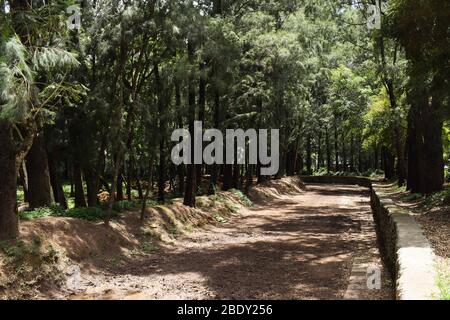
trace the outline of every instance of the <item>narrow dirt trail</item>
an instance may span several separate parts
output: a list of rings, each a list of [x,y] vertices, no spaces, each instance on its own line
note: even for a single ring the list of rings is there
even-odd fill
[[[112,274],[83,275],[85,294],[74,297],[78,299],[343,299],[348,286],[354,259],[362,255],[369,264],[383,268],[380,260],[367,190],[359,187],[335,185],[331,186],[309,185],[304,193],[286,196],[243,210],[242,215],[221,226],[211,226],[179,239],[175,248],[160,250],[144,261],[116,270]],[[365,299],[390,299],[393,295],[383,269],[383,290],[366,292]]]

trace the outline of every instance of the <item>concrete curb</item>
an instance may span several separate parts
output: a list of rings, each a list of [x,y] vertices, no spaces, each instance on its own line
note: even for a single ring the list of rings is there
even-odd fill
[[[401,300],[427,300],[435,298],[438,291],[436,284],[435,256],[429,242],[424,235],[421,228],[415,220],[406,209],[396,206],[384,191],[382,186],[372,182],[369,178],[359,177],[314,177],[304,176],[301,181],[308,183],[347,184],[368,187],[371,191],[371,204],[382,254],[396,284],[396,299]]]

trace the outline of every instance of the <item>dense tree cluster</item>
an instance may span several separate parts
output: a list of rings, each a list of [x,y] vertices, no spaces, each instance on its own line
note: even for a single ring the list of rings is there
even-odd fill
[[[19,185],[25,192],[25,200],[33,208],[58,204],[65,209],[69,204],[63,185],[69,180],[75,207],[97,207],[101,190],[110,193],[104,221],[108,224],[115,201],[135,198],[147,201],[151,196],[163,203],[169,197],[183,196],[185,205],[195,206],[195,196],[233,188],[245,190],[267,178],[259,174],[261,165],[175,165],[170,161],[171,131],[186,127],[193,134],[194,121],[202,121],[205,128],[280,129],[280,170],[276,178],[286,175],[341,172],[362,174],[370,170],[383,169],[387,178],[397,177],[401,186],[406,182],[413,192],[430,193],[441,189],[444,182],[444,158],[448,161],[450,140],[449,107],[450,3],[446,1],[391,0],[383,10],[382,30],[367,29],[367,8],[373,1],[287,0],[84,0],[81,4],[82,21],[80,29],[68,29],[66,8],[75,3],[71,0],[0,0],[0,239],[15,238],[18,232],[16,191]]]

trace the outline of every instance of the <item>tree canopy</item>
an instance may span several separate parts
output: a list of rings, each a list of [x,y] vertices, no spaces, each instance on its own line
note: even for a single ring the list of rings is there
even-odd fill
[[[16,189],[24,190],[26,200],[32,208],[57,204],[62,207],[98,207],[106,202],[98,194],[109,193],[104,220],[108,224],[115,202],[140,198],[143,212],[150,197],[160,201],[182,196],[186,205],[195,206],[196,195],[234,188],[245,190],[269,178],[260,174],[261,164],[175,165],[171,162],[171,131],[184,127],[193,133],[195,121],[203,121],[204,128],[231,129],[280,129],[280,172],[275,176],[311,174],[385,174],[388,179],[396,178],[413,192],[428,194],[440,190],[448,173],[450,136],[449,77],[450,37],[450,2],[440,0],[390,0],[381,8],[382,28],[373,30],[367,27],[368,7],[375,1],[282,0],[164,0],[84,0],[80,6],[81,28],[69,29],[67,7],[76,4],[71,0],[2,0],[0,7],[0,174],[2,202],[0,206],[0,240],[18,236]],[[72,186],[71,196],[63,190],[66,182]]]

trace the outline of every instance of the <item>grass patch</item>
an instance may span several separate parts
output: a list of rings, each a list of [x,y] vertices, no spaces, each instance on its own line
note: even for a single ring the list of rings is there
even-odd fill
[[[134,199],[136,200],[126,200],[116,201],[113,205],[113,210],[120,213],[120,212],[131,211],[138,209],[140,209],[143,203],[143,200],[139,199]],[[146,206],[149,207],[153,207],[158,205],[158,203],[154,201],[151,200],[147,200]],[[108,202],[100,202],[99,207],[103,209],[103,210],[107,210],[108,206]]]
[[[317,170],[318,171],[313,172],[313,176],[324,176],[328,175],[328,172],[326,168],[321,168]]]
[[[175,238],[179,236],[180,234],[181,236],[181,233],[178,227],[174,226],[169,229],[169,234],[173,236]]]
[[[228,222],[228,220],[224,218],[219,214],[217,214],[217,213],[213,215],[213,219],[219,223],[222,224],[224,224]]]
[[[140,250],[145,253],[148,254],[153,253],[159,250],[160,248],[154,244],[150,242],[145,242],[140,245]]]
[[[81,219],[89,221],[95,221],[102,220],[105,216],[105,211],[100,208],[96,207],[92,207],[90,208],[76,208],[67,210],[57,215],[58,216],[63,217],[67,217]],[[114,211],[112,213],[112,217],[117,217],[118,213]]]
[[[413,201],[420,200],[424,197],[420,194],[414,193],[410,194],[409,194],[404,197],[404,200],[407,201]]]
[[[22,220],[29,220],[46,217],[52,216],[59,217],[65,217],[81,219],[89,221],[97,221],[102,220],[105,216],[106,211],[99,207],[94,207],[76,208],[65,210],[58,205],[53,205],[50,207],[46,207],[29,210],[19,213],[19,218]],[[112,218],[117,217],[119,212],[113,210],[112,214]]]
[[[22,187],[23,186],[18,186],[16,194],[17,194],[17,203],[20,204],[24,203],[24,191]]]
[[[188,233],[193,233],[195,230],[194,226],[190,225],[189,225],[185,227],[185,232]]]
[[[17,241],[6,241],[0,242],[0,250],[6,255],[7,259],[7,263],[21,263],[32,256],[33,258],[33,262],[37,262],[36,259],[40,262],[51,263],[58,261],[58,255],[55,249],[49,244],[46,246],[43,245],[43,241],[41,237],[37,235],[34,235],[31,243],[27,243],[21,240]]]
[[[369,169],[369,170],[363,173],[362,172],[362,176],[373,178],[384,174],[384,171],[379,169]]]
[[[431,195],[426,198],[425,203],[428,205],[443,205],[446,201],[446,199],[450,198],[450,188],[439,192],[435,193]]]
[[[346,171],[348,172],[340,171],[332,171],[328,172],[327,168],[320,168],[320,169],[316,171],[311,175],[316,176],[360,176],[374,178],[384,174],[384,171],[377,169],[378,170],[370,169],[364,172],[360,172],[356,171],[352,172]]]
[[[230,192],[236,195],[239,199],[246,207],[250,207],[253,206],[253,202],[240,190],[235,189],[231,189]]]
[[[200,208],[203,208],[208,206],[209,205],[208,201],[207,201],[203,198],[202,197],[198,197],[196,200],[196,206]]]
[[[225,204],[225,209],[230,213],[235,213],[239,211],[239,206],[233,203],[227,201],[223,204]]]
[[[437,272],[438,272],[437,280],[437,284],[439,291],[439,299],[442,300],[450,300],[450,262],[447,260],[446,262],[442,262],[438,264]]]
[[[223,203],[224,201],[225,200],[216,194],[214,195],[212,195],[209,197],[212,202],[212,206],[215,206],[217,202],[218,203]]]
[[[7,242],[9,241],[0,242],[0,250],[5,254],[8,259],[8,262],[11,262],[15,260],[22,260],[23,257],[28,254],[32,254],[36,253],[36,246],[27,244],[23,241],[19,240],[21,241],[13,242]],[[33,242],[35,243],[39,243],[41,239],[35,238],[37,239]]]
[[[61,207],[57,205],[54,205],[50,207],[45,207],[33,209],[34,210],[27,210],[19,213],[19,218],[22,220],[29,220],[51,216],[54,216],[59,214],[64,211]]]
[[[405,186],[401,186],[401,187],[397,185],[396,184],[394,188],[394,192],[396,192],[403,193],[407,191],[407,187]]]
[[[145,228],[143,231],[143,232],[145,236],[153,238],[160,241],[162,240],[162,236],[160,232],[158,231],[156,226],[152,227],[151,225],[149,228]]]
[[[105,217],[105,213],[107,209],[107,203],[102,203],[97,207],[75,208],[74,199],[67,197],[68,205],[69,209],[65,210],[60,206],[56,204],[49,207],[44,207],[26,211],[19,213],[19,218],[22,220],[29,220],[51,216],[65,217],[76,218],[91,221],[96,221],[101,220]],[[142,200],[125,200],[116,202],[113,206],[112,218],[117,217],[120,212],[131,211],[140,208],[142,204]],[[70,185],[64,185],[64,191],[67,193],[66,196],[70,196]],[[147,204],[149,207],[159,205],[154,201],[147,200]],[[23,203],[23,192],[20,187],[18,190],[18,199],[22,199]]]

